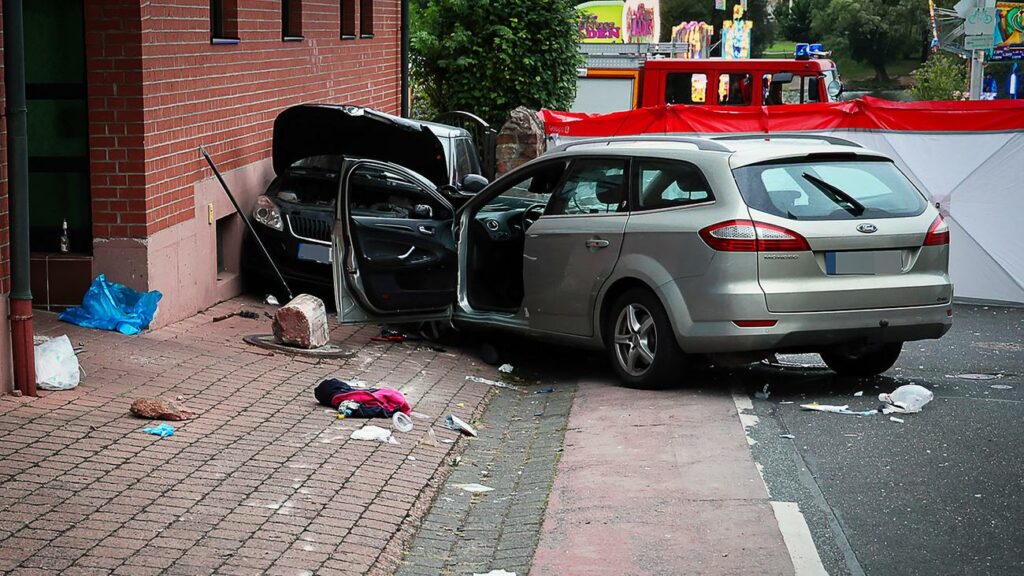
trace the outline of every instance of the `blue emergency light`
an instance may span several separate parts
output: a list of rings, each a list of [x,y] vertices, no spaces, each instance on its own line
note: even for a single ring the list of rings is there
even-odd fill
[[[798,60],[806,60],[810,58],[810,45],[807,43],[797,43],[795,47],[795,58]]]

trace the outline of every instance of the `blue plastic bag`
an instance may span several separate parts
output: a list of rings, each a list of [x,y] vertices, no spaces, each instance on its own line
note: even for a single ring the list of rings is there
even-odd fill
[[[144,432],[162,437],[162,438],[172,436],[176,430],[171,425],[164,423],[159,424],[159,425],[142,429],[143,433]]]
[[[81,306],[69,308],[59,315],[60,320],[84,327],[118,331],[126,335],[133,335],[148,327],[155,314],[162,295],[159,291],[142,293],[117,283],[107,281],[104,274],[100,274],[93,282],[85,295]]]

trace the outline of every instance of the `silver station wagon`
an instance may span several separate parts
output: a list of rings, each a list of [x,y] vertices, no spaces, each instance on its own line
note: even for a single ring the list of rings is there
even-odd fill
[[[815,352],[837,373],[864,377],[884,372],[897,361],[903,342],[940,337],[951,327],[953,290],[948,274],[948,227],[939,213],[888,157],[836,138],[789,136],[714,139],[654,136],[583,140],[564,144],[500,178],[472,197],[440,186],[397,164],[367,159],[346,159],[341,170],[332,251],[338,309],[341,322],[447,321],[464,330],[500,330],[606,350],[616,373],[625,384],[644,388],[686,383],[686,359],[706,355],[717,363],[755,362],[778,352]]]

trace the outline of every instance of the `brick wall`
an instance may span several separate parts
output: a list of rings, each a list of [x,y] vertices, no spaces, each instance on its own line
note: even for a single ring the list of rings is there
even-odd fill
[[[97,238],[141,238],[146,236],[145,216],[147,209],[144,169],[143,80],[141,50],[142,32],[142,12],[139,4],[120,0],[91,0],[85,3],[87,84],[93,236]]]
[[[135,203],[117,215],[121,227],[108,231],[149,235],[194,217],[193,184],[212,175],[197,149],[203,144],[224,172],[270,157],[273,118],[286,107],[303,102],[353,103],[397,114],[400,104],[400,0],[375,0],[374,5],[374,39],[341,40],[339,0],[303,0],[302,5],[302,41],[282,41],[280,0],[239,0],[238,5],[238,34],[241,41],[238,45],[211,45],[208,0],[150,0],[142,8],[143,112],[129,115],[128,121],[143,120],[146,146],[143,167],[130,152],[125,159],[107,159],[103,166],[128,167],[130,175],[141,168],[145,175],[145,212],[140,214]],[[102,117],[118,119],[119,109],[110,110]],[[120,99],[106,95],[108,105],[121,103]],[[130,191],[135,180],[127,176]]]

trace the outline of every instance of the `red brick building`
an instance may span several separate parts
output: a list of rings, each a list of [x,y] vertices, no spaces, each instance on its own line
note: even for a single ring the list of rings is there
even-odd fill
[[[156,324],[178,320],[239,292],[238,255],[243,226],[199,152],[201,144],[210,152],[245,209],[273,177],[270,156],[272,121],[283,108],[303,102],[353,103],[398,114],[401,100],[401,0],[49,0],[25,3],[26,94],[28,99],[29,165],[33,297],[36,307],[56,307],[78,303],[90,280],[100,273],[137,289],[164,292]],[[5,319],[0,333],[0,390],[9,390],[11,361],[7,295],[10,290],[6,160],[6,148],[0,155],[0,314]],[[62,224],[68,221],[70,252],[59,252]],[[7,146],[0,133],[0,149]]]

